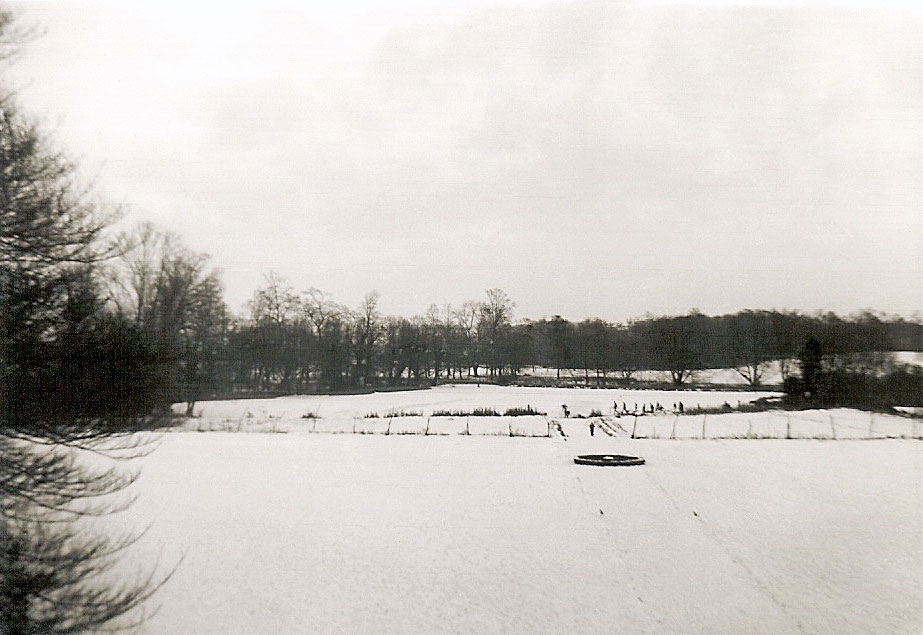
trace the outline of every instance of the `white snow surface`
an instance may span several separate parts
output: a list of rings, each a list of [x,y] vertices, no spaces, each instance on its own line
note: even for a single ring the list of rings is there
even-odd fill
[[[196,417],[186,422],[182,429],[235,431],[244,430],[300,432],[306,431],[351,432],[354,419],[358,429],[383,430],[387,425],[387,413],[393,411],[421,413],[414,421],[398,421],[415,417],[393,417],[394,425],[413,426],[423,432],[425,421],[436,410],[471,411],[477,408],[491,408],[502,414],[509,408],[529,406],[553,418],[563,416],[562,406],[566,404],[572,416],[588,415],[594,410],[611,415],[615,403],[640,411],[642,404],[655,405],[659,403],[670,410],[677,401],[683,401],[686,407],[717,407],[726,402],[734,405],[781,393],[733,391],[677,391],[598,389],[576,389],[459,384],[439,386],[425,390],[382,392],[359,395],[292,396],[269,399],[248,399],[201,402],[195,406]],[[506,429],[509,420],[524,422],[525,417],[495,419],[496,426],[489,429],[499,432]],[[546,425],[533,422],[529,429],[538,434],[546,434]],[[471,425],[478,419],[483,429],[486,417],[469,417]],[[457,418],[457,430],[464,430],[464,418]],[[306,414],[316,415],[319,419],[303,419]],[[183,412],[185,407],[177,403],[176,412]],[[375,413],[381,421],[365,417]]]
[[[872,414],[844,408],[827,410],[738,412],[716,415],[692,414],[693,409],[744,405],[756,398],[780,393],[725,391],[679,391],[578,389],[460,385],[445,385],[426,390],[331,396],[294,396],[277,398],[202,402],[196,406],[196,417],[183,421],[177,431],[393,434],[524,436],[547,436],[554,421],[564,419],[562,406],[567,405],[572,418],[589,416],[594,410],[603,414],[609,430],[618,435],[657,438],[805,438],[829,439],[858,438],[920,438],[923,434],[923,420],[882,414]],[[471,411],[478,408],[490,408],[502,413],[508,408],[530,406],[548,416],[494,417],[463,417],[432,416],[434,411]],[[637,417],[623,415],[624,409],[640,413],[645,405],[649,411],[659,403],[665,410]],[[413,413],[418,416],[386,416],[390,412]],[[678,403],[685,403],[685,414],[679,416]],[[181,413],[184,407],[177,403],[176,410]]]
[[[640,440],[589,433],[587,420],[558,420],[567,438],[512,438],[508,436],[312,434],[163,433],[156,451],[136,463],[143,473],[135,486],[139,499],[130,510],[104,520],[119,530],[150,526],[150,531],[120,563],[120,574],[128,576],[159,559],[163,567],[185,559],[155,600],[162,608],[141,628],[144,633],[774,633],[918,633],[923,625],[923,547],[920,442],[908,440],[748,440],[694,441]],[[397,406],[426,408],[435,391],[381,395],[313,399],[323,415]],[[573,457],[585,453],[643,455],[646,465],[628,468],[575,466]],[[570,406],[589,411],[605,391],[567,392]],[[247,403],[270,412],[278,400],[298,414],[306,401],[295,398]],[[460,389],[457,406],[508,404],[466,394]],[[234,404],[203,404],[204,413]],[[508,405],[525,405],[516,392]]]

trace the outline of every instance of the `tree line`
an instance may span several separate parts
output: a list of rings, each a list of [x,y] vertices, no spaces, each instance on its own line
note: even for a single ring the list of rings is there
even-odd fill
[[[597,318],[574,322],[561,317],[514,320],[515,302],[501,289],[487,289],[483,299],[464,302],[459,307],[431,305],[424,314],[410,317],[384,315],[379,308],[379,295],[371,291],[354,309],[335,301],[329,293],[313,288],[298,292],[277,273],[268,273],[241,315],[233,315],[223,303],[218,273],[206,267],[207,257],[186,250],[176,237],[144,224],[138,230],[121,238],[122,251],[112,268],[112,300],[119,312],[166,352],[172,367],[172,399],[186,402],[190,414],[196,400],[217,395],[316,392],[428,384],[449,381],[490,381],[504,383],[522,381],[524,368],[552,367],[558,381],[563,371],[581,375],[587,385],[627,384],[637,380],[641,370],[664,371],[676,387],[688,383],[698,369],[734,368],[749,385],[760,386],[772,364],[777,364],[783,379],[797,372],[794,361],[809,340],[817,341],[829,362],[858,369],[880,368],[886,351],[923,350],[923,323],[865,312],[844,318],[832,313],[803,314],[795,311],[751,310],[711,317],[694,310],[681,316],[651,316],[617,324]]]

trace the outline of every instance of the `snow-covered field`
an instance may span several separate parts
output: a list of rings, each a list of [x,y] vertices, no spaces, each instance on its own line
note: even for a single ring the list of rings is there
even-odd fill
[[[120,562],[118,573],[128,579],[158,561],[164,569],[183,561],[153,602],[162,608],[143,625],[142,633],[831,633],[918,633],[923,626],[923,443],[909,439],[842,440],[849,428],[886,430],[909,419],[890,417],[880,420],[855,411],[807,411],[796,414],[818,430],[796,425],[797,436],[829,436],[831,417],[840,440],[662,440],[666,437],[700,437],[703,422],[708,436],[755,436],[786,423],[784,412],[676,417],[669,413],[637,417],[636,435],[662,439],[630,439],[634,416],[613,417],[612,402],[716,406],[766,394],[703,392],[664,393],[623,391],[447,386],[428,391],[201,403],[198,417],[160,436],[158,450],[136,462],[143,475],[133,488],[139,499],[130,510],[102,520],[114,531],[151,528]],[[548,417],[432,417],[432,411],[528,406],[548,412]],[[618,453],[644,456],[646,465],[628,468],[599,468],[574,465],[575,454]],[[562,402],[574,413],[607,412],[591,438],[588,419],[562,418]],[[385,412],[400,410],[419,412],[419,416],[387,418]],[[301,419],[309,411],[321,418]]]
[[[649,438],[920,438],[923,434],[923,420],[843,409],[790,412],[774,411],[713,415],[689,414],[694,408],[717,408],[726,403],[734,407],[774,393],[758,392],[605,390],[455,385],[446,385],[427,390],[335,396],[296,396],[271,399],[203,402],[196,407],[197,417],[185,421],[178,429],[185,431],[390,434],[548,436],[555,421],[563,419],[563,405],[567,405],[572,418],[597,411],[603,414],[609,431],[616,435]],[[455,417],[433,416],[434,411],[471,411],[478,408],[490,408],[502,413],[509,408],[530,406],[548,416],[501,417]],[[637,417],[621,414],[626,410],[640,413],[645,404],[650,409],[660,404],[665,410]],[[686,414],[678,415],[678,402],[685,403]],[[416,416],[387,416],[393,412],[412,413]]]
[[[174,576],[156,598],[162,609],[143,626],[144,633],[896,633],[918,633],[921,623],[921,443],[914,441],[661,441],[589,436],[585,420],[562,421],[566,438],[331,434],[165,433],[156,452],[140,461],[139,499],[131,510],[105,520],[122,528],[152,527],[120,565],[124,576],[158,560],[167,567],[184,557]],[[576,453],[641,454],[648,464],[631,468],[593,468],[573,464]]]
[[[186,421],[184,430],[249,430],[294,432],[313,431],[352,431],[353,421],[361,430],[364,425],[376,430],[387,423],[387,413],[395,411],[413,412],[421,414],[413,424],[423,430],[426,421],[436,410],[469,411],[479,408],[491,408],[502,413],[509,408],[529,406],[552,417],[563,416],[562,406],[566,404],[572,416],[589,415],[594,409],[604,414],[612,414],[615,403],[640,412],[643,404],[660,404],[670,410],[677,401],[683,401],[686,407],[717,407],[726,402],[735,405],[777,393],[727,391],[671,391],[598,389],[566,389],[463,384],[459,385],[443,385],[427,390],[376,393],[361,395],[290,396],[277,398],[202,402],[195,407],[196,418]],[[499,430],[506,429],[508,418],[498,421]],[[464,431],[464,417],[456,425]],[[365,417],[375,413],[380,422]],[[413,417],[393,417],[394,422]],[[538,431],[544,435],[546,431],[543,423]],[[482,417],[469,417],[471,423]],[[177,413],[184,409],[177,404]]]

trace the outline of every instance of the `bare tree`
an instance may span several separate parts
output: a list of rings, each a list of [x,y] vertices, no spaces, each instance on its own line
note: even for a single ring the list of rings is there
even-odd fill
[[[508,334],[511,325],[514,303],[502,289],[493,288],[486,291],[487,300],[479,305],[478,326],[478,339],[488,356],[489,369],[491,374],[502,373],[501,351],[505,343],[504,339]]]
[[[186,249],[177,236],[148,223],[142,223],[134,232],[120,235],[117,242],[120,256],[111,267],[110,278],[115,282],[112,297],[119,311],[131,319],[153,339],[173,361],[174,379],[174,396],[186,402],[187,415],[192,415],[194,407],[204,388],[216,374],[215,366],[227,327],[228,313],[222,297],[223,290],[217,271],[208,269],[209,256]]]
[[[633,328],[646,343],[648,359],[652,369],[669,371],[674,385],[681,385],[690,379],[695,371],[702,368],[702,350],[705,346],[705,333],[701,323],[705,317],[694,312],[685,316],[657,318],[634,323]]]
[[[768,312],[742,311],[725,319],[727,330],[725,334],[730,356],[733,361],[735,371],[752,386],[759,386],[773,356],[773,345],[771,337],[771,320]]]
[[[341,322],[349,312],[347,308],[332,300],[326,292],[312,287],[301,294],[300,301],[301,320],[310,331],[312,343],[306,364],[313,367],[319,383],[325,382],[328,386],[340,380],[332,375],[339,373],[338,365],[334,360],[338,358],[341,347]]]
[[[453,314],[455,323],[460,330],[464,343],[464,352],[462,356],[469,375],[473,372],[474,376],[478,376],[478,370],[480,359],[478,346],[477,331],[480,304],[474,301],[467,301]]]
[[[370,291],[363,299],[358,311],[354,316],[353,336],[354,370],[355,376],[353,380],[362,385],[368,384],[374,348],[381,335],[381,316],[378,310],[379,295],[377,291]]]
[[[119,257],[116,263],[110,266],[110,279],[112,283],[111,299],[119,311],[143,327],[151,315],[156,299],[156,293],[165,258],[174,251],[174,246],[179,245],[179,238],[174,234],[159,228],[149,222],[143,222],[132,231],[121,234],[117,239]]]
[[[249,303],[251,334],[257,340],[255,350],[260,368],[259,373],[263,389],[267,388],[276,381],[291,391],[297,365],[297,352],[293,344],[293,332],[296,321],[300,319],[302,311],[300,299],[289,284],[275,272],[271,271],[264,275],[264,285],[254,292],[253,297]]]

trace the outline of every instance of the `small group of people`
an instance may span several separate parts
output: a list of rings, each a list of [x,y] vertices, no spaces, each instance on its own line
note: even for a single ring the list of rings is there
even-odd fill
[[[634,403],[634,407],[631,411],[627,407],[627,403],[623,401],[621,410],[619,410],[617,402],[613,402],[613,410],[616,416],[639,414],[638,405],[637,401]],[[652,414],[656,412],[663,412],[664,408],[659,401],[655,403],[642,403],[641,406],[640,414]],[[674,412],[676,409],[676,404],[674,404]],[[679,407],[683,407],[681,403]]]

